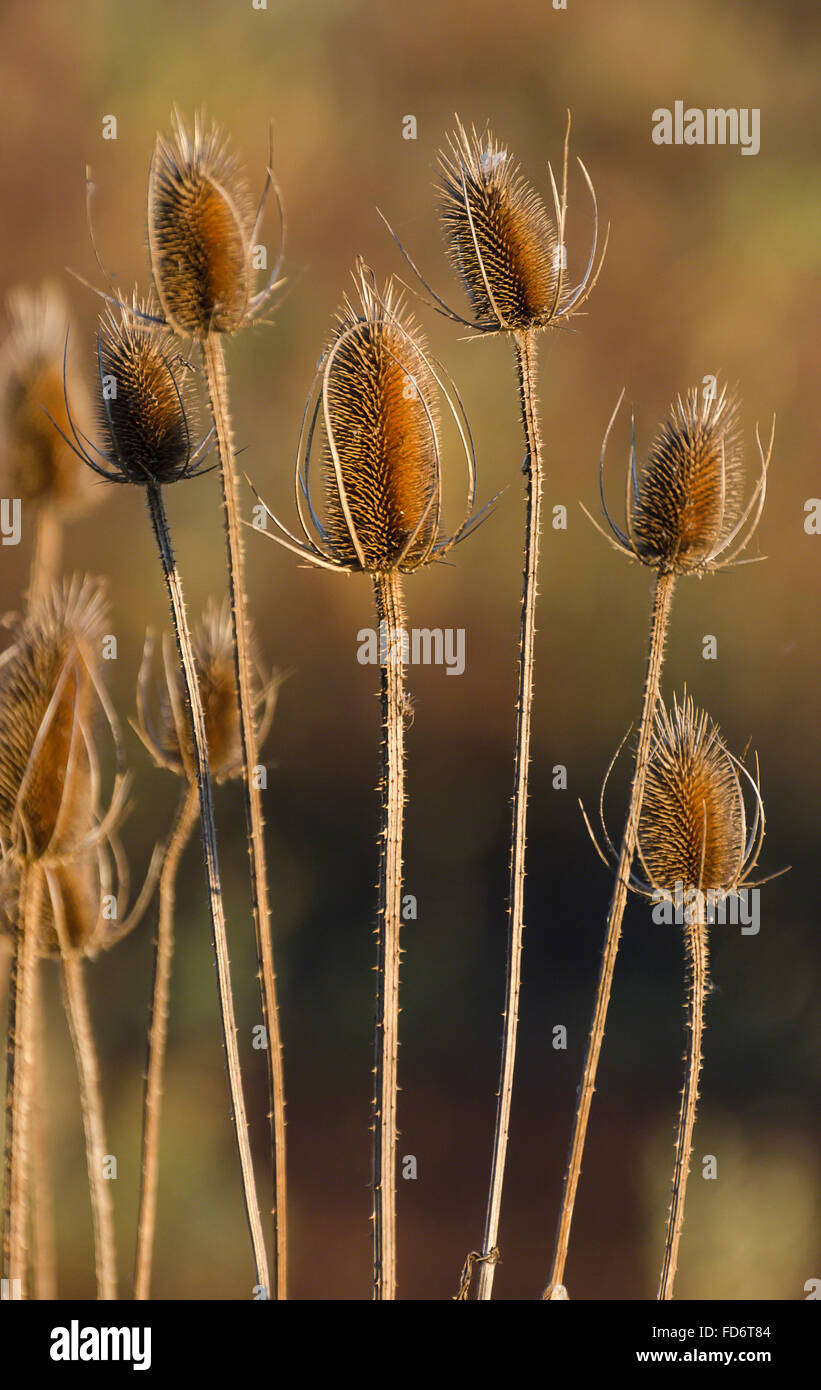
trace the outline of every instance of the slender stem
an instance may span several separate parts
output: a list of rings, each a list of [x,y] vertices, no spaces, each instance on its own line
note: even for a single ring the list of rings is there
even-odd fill
[[[174,558],[163,500],[159,488],[149,486],[145,492],[167,584],[193,739],[213,943],[232,1118],[240,1162],[244,1198],[255,1264],[257,1286],[268,1292],[270,1288],[267,1257],[257,1198],[240,1064],[216,838],[211,781],[204,716],[180,577]]]
[[[48,1134],[46,1092],[45,1041],[45,1023],[42,994],[42,978],[39,972],[35,981],[34,1016],[32,1036],[32,1162],[31,1207],[33,1296],[40,1301],[51,1301],[57,1297],[55,1244],[53,1210],[53,1198],[48,1149]]]
[[[373,1104],[373,1298],[379,1302],[396,1298],[396,1176],[398,1039],[400,942],[404,806],[404,684],[403,653],[404,609],[400,576],[394,572],[373,576],[380,636],[382,738],[380,768],[381,813],[377,953],[377,992],[375,1030],[375,1086]]]
[[[563,1279],[569,1244],[575,1201],[610,997],[643,800],[654,715],[658,699],[665,641],[675,580],[675,575],[658,573],[655,582],[645,683],[628,811],[622,839],[619,862],[609,910],[594,1011],[590,1029],[570,1148],[550,1281],[542,1298],[563,1297]]]
[[[61,948],[63,999],[74,1050],[80,1089],[91,1202],[98,1300],[117,1299],[117,1278],[113,1215],[110,1184],[103,1171],[107,1152],[99,1069],[87,1002],[82,957],[70,946],[58,894],[53,894],[55,926]]]
[[[2,1276],[10,1281],[19,1280],[21,1293],[25,1298],[27,1287],[27,1228],[32,1076],[32,1032],[38,958],[38,939],[43,887],[42,871],[38,863],[23,863],[20,875],[17,920],[9,995],[6,1096],[6,1141],[4,1171]]]
[[[220,459],[225,523],[235,671],[238,686],[240,730],[243,754],[243,780],[254,924],[259,971],[261,1005],[265,1030],[273,1168],[272,1222],[274,1235],[273,1296],[281,1300],[287,1298],[287,1190],[285,1101],[283,1055],[271,934],[267,871],[261,796],[257,778],[258,756],[240,510],[224,356],[220,337],[212,332],[205,340],[203,351],[210,404]]]
[[[199,802],[197,783],[190,783],[182,794],[165,854],[159,884],[159,914],[154,956],[152,1003],[149,1023],[147,1061],[144,1094],[141,1176],[134,1287],[134,1300],[149,1299],[157,1202],[160,1126],[167,1031],[169,990],[174,941],[174,922],[176,881],[179,863],[198,816]]]
[[[708,945],[704,908],[700,906],[692,912],[694,920],[686,925],[686,939],[689,973],[688,1004],[688,1028],[689,1034],[686,1077],[682,1093],[675,1151],[672,1191],[668,1215],[665,1248],[657,1299],[672,1300],[677,1269],[679,1246],[683,1227],[686,1190],[691,1161],[702,1061],[702,1045],[704,1006],[707,988],[708,960]]]
[[[479,1300],[490,1300],[498,1255],[497,1244],[508,1141],[517,1042],[522,953],[528,789],[531,735],[531,716],[534,682],[535,624],[541,527],[541,508],[543,477],[543,448],[539,424],[536,385],[536,342],[533,334],[523,333],[514,337],[521,416],[526,445],[526,533],[520,637],[509,886],[506,981],[503,1037],[490,1182],[477,1295]]]
[[[30,604],[45,593],[57,579],[62,551],[62,524],[56,507],[45,504],[38,509],[37,513],[28,592],[28,600]]]

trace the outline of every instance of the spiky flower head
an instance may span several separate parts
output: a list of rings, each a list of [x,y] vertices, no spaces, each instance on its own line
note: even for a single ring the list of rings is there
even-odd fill
[[[193,628],[192,641],[203,708],[210,769],[215,781],[220,782],[240,776],[243,768],[243,760],[233,653],[231,611],[227,599],[220,606],[210,599],[200,622]],[[162,645],[163,664],[156,717],[151,712],[151,681],[153,654],[153,636],[147,633],[137,691],[138,718],[134,728],[157,763],[180,776],[195,778],[194,749],[185,709],[183,683],[172,642],[166,633]],[[267,675],[253,652],[253,693],[257,740],[261,746],[271,725],[282,675],[276,670]]]
[[[196,416],[196,402],[189,368],[181,359],[171,334],[151,318],[152,300],[140,301],[135,294],[131,305],[109,304],[101,319],[97,337],[98,382],[97,411],[103,445],[95,444],[77,430],[70,409],[67,417],[74,443],[57,424],[57,429],[71,449],[100,476],[111,482],[157,488],[194,476],[201,463],[210,435],[194,446],[192,442],[192,424]]]
[[[274,537],[284,546],[324,567],[377,574],[412,571],[447,552],[479,519],[471,516],[475,487],[475,464],[469,430],[457,395],[431,357],[420,331],[389,282],[379,294],[370,271],[359,261],[354,277],[355,295],[345,298],[307,403],[297,460],[297,500],[305,544],[298,540],[266,509],[282,535]],[[455,421],[468,468],[469,492],[466,516],[453,536],[441,536],[442,482],[440,400]],[[317,437],[321,439],[322,517],[314,507],[309,482],[310,454]],[[309,530],[305,507],[317,538]]]
[[[48,420],[50,415],[66,431],[68,427],[64,388],[64,370],[79,421],[87,430],[90,407],[87,390],[66,342],[69,328],[68,309],[60,289],[48,282],[35,291],[19,288],[8,294],[9,330],[0,353],[0,450],[4,493],[41,506],[53,507],[66,517],[89,509],[100,496],[85,468],[79,467],[75,454]]]
[[[461,123],[448,142],[448,150],[439,153],[441,175],[439,187],[440,213],[448,257],[465,285],[478,326],[492,331],[504,328],[519,330],[546,324],[557,312],[559,297],[559,261],[557,228],[539,194],[524,177],[516,159],[490,134],[467,133]]]
[[[607,441],[624,394],[620,398],[607,429],[601,455],[600,488],[604,513],[619,549],[662,574],[701,574],[733,563],[749,543],[760,519],[766,492],[766,478],[772,450],[772,434],[766,458],[756,429],[761,471],[749,501],[744,502],[744,469],[738,401],[725,385],[721,390],[693,388],[675,399],[639,474],[637,466],[634,428],[626,490],[626,519],[624,531],[614,523],[604,502],[603,469]]]
[[[171,136],[158,135],[150,171],[148,198],[148,239],[155,290],[167,325],[180,335],[203,339],[210,333],[233,333],[255,315],[274,287],[274,274],[265,290],[255,295],[254,241],[262,204],[256,216],[246,176],[221,129],[198,112],[190,129],[177,111],[173,112]],[[273,180],[269,168],[263,200]]]
[[[427,359],[424,341],[414,321],[388,287],[380,300],[364,274],[357,284],[358,302],[346,296],[327,355],[327,369],[323,388],[324,426],[323,476],[328,547],[343,565],[379,573],[396,567],[412,570],[428,555],[438,540],[439,420],[436,384]]]
[[[658,702],[638,834],[639,853],[651,885],[672,892],[680,884],[686,889],[731,891],[743,880],[748,853],[746,814],[737,760],[730,754],[718,730],[706,712],[698,710],[688,695],[679,704],[675,699],[671,709]]]
[[[73,579],[56,586],[39,600],[17,626],[13,642],[0,659],[0,839],[5,854],[28,860],[58,859],[78,848],[92,833],[97,797],[98,772],[94,742],[94,724],[100,710],[109,713],[99,676],[100,647],[107,605],[98,581]]]

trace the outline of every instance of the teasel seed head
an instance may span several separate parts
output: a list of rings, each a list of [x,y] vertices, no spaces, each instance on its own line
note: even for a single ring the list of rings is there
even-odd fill
[[[91,409],[87,390],[73,358],[66,350],[69,322],[67,305],[59,288],[47,281],[36,291],[18,288],[8,296],[9,330],[0,353],[0,454],[2,458],[2,491],[40,507],[50,507],[66,518],[88,510],[100,498],[86,469],[79,466],[75,454],[49,421],[49,415],[68,430],[63,381],[67,379],[82,428],[87,428]]]
[[[638,834],[639,855],[651,884],[672,892],[678,883],[687,888],[730,890],[742,881],[747,853],[747,831],[744,801],[737,763],[729,753],[715,725],[705,712],[697,710],[690,697],[685,696],[680,706],[675,699],[671,711],[660,701],[656,714]]]
[[[756,442],[762,469],[749,501],[743,502],[744,469],[737,397],[725,388],[704,393],[695,388],[673,402],[666,420],[659,431],[639,476],[637,467],[634,423],[626,488],[626,518],[624,531],[613,522],[604,499],[603,470],[607,441],[624,395],[623,391],[605,433],[600,466],[600,489],[603,511],[618,549],[663,574],[700,574],[733,564],[749,543],[758,525],[766,494],[766,483],[774,436],[774,421],[766,455],[756,428]]]
[[[192,640],[205,722],[210,769],[215,781],[222,782],[242,775],[243,759],[233,653],[231,610],[227,599],[220,606],[210,599],[200,622],[193,629]],[[152,698],[153,634],[147,632],[137,690],[137,718],[133,727],[157,764],[191,780],[195,777],[194,751],[184,701],[184,691],[175,649],[169,634],[164,635],[162,645],[162,673],[155,714],[151,712]],[[255,652],[253,658],[255,720],[258,745],[264,742],[273,718],[280,685],[284,677],[277,669],[266,675]]]
[[[375,574],[411,572],[446,553],[479,523],[481,514],[471,515],[475,494],[475,461],[471,436],[458,395],[430,354],[419,330],[390,283],[378,294],[371,271],[359,260],[354,276],[356,294],[345,299],[306,405],[296,467],[297,504],[305,543],[299,541],[265,508],[281,534],[271,537],[322,567]],[[468,499],[465,517],[453,536],[441,534],[441,403],[455,420],[468,470]],[[322,441],[321,471],[324,495],[321,518],[313,504],[309,479],[310,455],[318,434]]]
[[[18,625],[13,642],[0,659],[0,840],[4,859],[56,862],[97,844],[99,776],[95,728],[102,712],[119,747],[116,725],[99,674],[100,646],[107,607],[99,582],[76,577],[55,587],[36,602]],[[106,827],[122,806],[123,779],[118,777]]]
[[[461,123],[449,141],[448,152],[440,153],[440,214],[448,257],[464,283],[477,322],[488,329],[525,329],[549,322],[557,310],[559,267],[557,228],[541,197],[526,180],[511,153],[488,132],[480,138],[474,130],[469,137]]]
[[[198,113],[190,130],[179,113],[173,112],[171,137],[158,135],[149,177],[148,208],[149,247],[155,290],[167,325],[180,335],[203,339],[210,333],[233,333],[254,318],[275,288],[281,261],[281,251],[266,289],[256,295],[253,253],[257,230],[268,190],[273,188],[283,216],[269,161],[263,198],[255,214],[247,178],[219,127]]]
[[[630,873],[630,888],[648,898],[658,891],[673,894],[678,888],[729,894],[750,883],[750,876],[757,864],[764,839],[765,820],[756,764],[756,777],[728,749],[716,725],[685,691],[680,702],[675,696],[669,709],[660,698],[656,709],[638,830],[637,852],[645,877]],[[625,739],[610,765],[602,787],[599,809],[602,833],[612,864],[619,858],[605,824],[603,803],[609,777]],[[592,840],[605,864],[609,862],[585,816]],[[745,804],[745,787],[753,802],[753,813],[750,819]]]
[[[487,131],[480,136],[474,127],[469,134],[459,119],[445,149],[439,152],[439,210],[447,255],[458,274],[470,301],[473,317],[468,319],[448,306],[430,286],[388,224],[389,229],[411,269],[432,296],[437,312],[480,333],[528,333],[569,318],[584,303],[597,281],[605,256],[607,238],[597,265],[598,213],[595,191],[583,162],[577,160],[592,200],[594,229],[587,267],[579,285],[569,284],[566,269],[567,185],[570,121],[568,113],[560,194],[551,166],[548,165],[554,208],[553,217],[536,189],[528,182],[510,151]]]
[[[94,444],[77,430],[69,404],[68,421],[73,441],[60,429],[63,439],[92,470],[110,482],[158,488],[191,477],[198,471],[212,434],[208,433],[196,447],[192,444],[192,427],[197,410],[189,368],[181,359],[171,333],[150,320],[151,300],[141,302],[135,294],[131,306],[109,304],[102,316],[97,336],[98,391],[97,410],[103,445]]]

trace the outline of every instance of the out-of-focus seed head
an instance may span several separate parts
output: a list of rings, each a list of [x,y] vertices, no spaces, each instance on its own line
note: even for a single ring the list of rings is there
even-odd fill
[[[233,653],[231,611],[227,599],[220,606],[210,600],[202,619],[191,633],[204,716],[211,773],[215,781],[222,782],[241,775],[243,760]],[[156,720],[150,713],[153,641],[148,634],[138,686],[138,734],[156,762],[179,775],[194,778],[194,751],[178,662],[170,638],[163,641],[163,675],[158,695]],[[263,742],[270,728],[281,678],[277,670],[266,677],[256,656],[252,653],[253,694],[258,744]]]
[[[379,297],[363,267],[355,277],[357,299],[346,298],[333,339],[327,351],[323,389],[324,452],[323,457],[327,545],[340,564],[373,573],[414,569],[428,557],[438,538],[439,445],[437,388],[421,334],[389,286]]]
[[[742,881],[747,850],[744,801],[737,766],[708,715],[698,710],[687,696],[680,705],[675,701],[670,711],[660,702],[657,712],[639,828],[639,851],[651,885],[671,893],[679,886],[702,890],[732,890]]]
[[[196,454],[192,449],[191,430],[196,404],[188,372],[178,364],[178,353],[169,332],[138,317],[140,312],[149,312],[151,305],[140,306],[135,299],[134,312],[124,307],[107,308],[98,333],[99,381],[98,415],[103,435],[103,455],[119,481],[143,485],[166,486],[190,475],[196,464]]]
[[[701,570],[723,546],[741,515],[743,471],[737,400],[725,390],[706,400],[695,388],[674,403],[650,451],[640,479],[633,523],[636,549],[643,561],[659,569],[683,574]]]
[[[66,356],[66,342],[69,325],[67,305],[58,287],[47,282],[37,292],[19,288],[8,296],[9,329],[0,354],[0,473],[3,493],[40,506],[52,507],[66,517],[88,510],[100,497],[100,491],[61,434],[54,428],[49,416],[67,433],[69,427],[65,403],[64,373],[77,421],[87,431],[91,412],[88,393],[70,347]]]
[[[204,117],[198,114],[190,131],[180,115],[175,112],[171,137],[158,136],[150,172],[148,202],[148,237],[155,288],[167,323],[179,334],[202,339],[211,332],[230,333],[240,328],[249,316],[254,280],[251,240],[255,215],[246,177],[216,123],[207,128]]]
[[[439,156],[441,174],[439,186],[440,212],[447,253],[469,296],[478,326],[487,331],[524,330],[549,324],[559,308],[559,259],[556,226],[540,196],[524,177],[509,151],[488,133],[480,137],[474,129],[470,136],[460,124]]]
[[[106,605],[98,582],[74,580],[57,586],[36,603],[17,628],[13,642],[0,659],[0,837],[5,853],[31,860],[54,859],[67,853],[92,832],[96,807],[97,774],[93,724],[99,705],[97,671]]]

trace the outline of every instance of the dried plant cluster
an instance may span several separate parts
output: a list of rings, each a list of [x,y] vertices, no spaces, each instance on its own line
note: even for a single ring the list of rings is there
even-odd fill
[[[258,758],[272,723],[282,676],[263,665],[248,613],[240,488],[224,341],[258,321],[278,286],[284,245],[266,283],[258,284],[254,253],[270,194],[285,224],[270,148],[259,203],[225,133],[200,113],[190,125],[175,111],[170,136],[158,136],[148,173],[149,292],[124,295],[107,272],[96,342],[79,351],[59,289],[12,293],[0,363],[0,429],[4,491],[23,499],[35,525],[30,581],[0,664],[0,931],[10,955],[2,1271],[40,1299],[57,1294],[45,1145],[35,1141],[45,1069],[38,990],[41,959],[58,963],[80,1082],[99,1298],[118,1295],[111,1193],[101,1176],[105,1142],[99,1070],[88,1014],[84,961],[121,940],[157,896],[133,1297],[151,1295],[174,942],[176,881],[182,855],[199,822],[230,1104],[251,1248],[255,1297],[286,1298],[288,1266],[284,1067],[274,957],[277,884],[269,884]],[[304,563],[370,578],[381,643],[372,1181],[373,1297],[397,1297],[397,1169],[400,979],[408,708],[400,634],[405,628],[405,577],[445,557],[480,525],[492,504],[477,511],[475,446],[459,394],[392,280],[381,286],[359,257],[306,398],[294,469],[297,526],[293,531],[254,493],[273,526],[266,535]],[[628,801],[621,840],[610,839],[600,800],[601,857],[614,873],[600,972],[572,1136],[546,1300],[566,1300],[565,1267],[627,896],[685,891],[735,893],[752,885],[766,824],[759,783],[688,694],[666,705],[660,691],[675,584],[737,563],[761,519],[771,452],[755,435],[760,467],[748,496],[739,398],[725,387],[677,396],[640,469],[632,423],[624,524],[614,522],[605,499],[603,459],[622,399],[605,430],[599,472],[603,524],[590,518],[618,551],[652,571],[652,615]],[[588,299],[602,270],[596,194],[583,162],[577,163],[592,204],[592,231],[580,279],[566,268],[584,259],[568,241],[569,119],[559,180],[550,169],[548,203],[495,136],[458,124],[439,155],[437,205],[445,252],[470,307],[464,316],[439,296],[399,245],[438,313],[476,334],[507,334],[513,351],[525,453],[525,503],[502,1046],[482,1244],[466,1258],[456,1298],[492,1297],[513,1097],[522,966],[536,623],[545,467],[537,357],[540,334],[570,319]],[[147,634],[137,681],[134,729],[155,765],[179,779],[178,808],[128,914],[128,860],[119,837],[128,788],[123,741],[102,674],[101,651],[108,614],[102,583],[88,576],[60,579],[61,532],[70,517],[105,497],[105,482],[142,489],[168,596],[174,634]],[[214,809],[214,785],[233,779],[242,782],[249,858],[248,914],[254,935],[267,1059],[271,1230],[264,1230],[239,1050]],[[166,487],[197,479],[211,453],[221,481],[226,552],[224,587],[191,628],[164,501]],[[698,1101],[708,964],[707,918],[701,906],[682,922],[687,964],[688,1045],[658,1298],[673,1297]],[[464,468],[466,509],[452,532],[443,518],[444,476]],[[104,792],[104,736],[116,763],[111,788]]]

